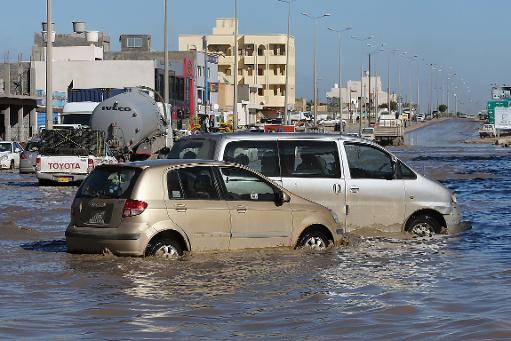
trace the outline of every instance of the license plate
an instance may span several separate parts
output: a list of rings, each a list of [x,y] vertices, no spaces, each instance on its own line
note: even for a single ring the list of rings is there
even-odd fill
[[[70,182],[72,181],[72,177],[56,177],[56,181],[60,183],[65,183]]]
[[[104,225],[105,223],[105,211],[97,211],[99,212],[95,212],[90,218],[88,222],[89,224]]]

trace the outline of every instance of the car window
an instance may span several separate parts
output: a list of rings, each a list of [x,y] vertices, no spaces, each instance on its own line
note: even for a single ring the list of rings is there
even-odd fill
[[[394,171],[391,156],[383,151],[372,146],[352,143],[345,143],[345,151],[346,151],[351,178],[355,179],[360,178],[383,179],[388,179],[393,177]]]
[[[220,198],[217,188],[216,189],[214,178],[210,167],[190,167],[177,170],[177,174],[170,172],[168,175],[169,198],[174,199],[197,200],[219,200]]]
[[[11,152],[11,144],[9,143],[0,143],[0,152]]]
[[[279,150],[281,162],[282,174],[283,177],[325,178],[339,178],[341,173],[340,168],[339,155],[336,142],[332,141],[279,141]]]
[[[242,201],[274,201],[275,199],[274,188],[263,179],[253,173],[246,170],[234,167],[222,167],[220,171],[225,187],[227,196],[227,200]]]
[[[403,163],[401,162],[399,162],[399,178],[402,179],[416,179],[417,177],[415,173],[408,167]]]
[[[214,154],[216,143],[214,140],[201,138],[184,138],[176,141],[168,155],[167,159],[197,159],[210,160],[214,159]]]
[[[278,158],[277,143],[276,141],[235,141],[227,144],[224,151],[223,160],[240,164],[247,166],[269,177],[280,176],[280,171]]]

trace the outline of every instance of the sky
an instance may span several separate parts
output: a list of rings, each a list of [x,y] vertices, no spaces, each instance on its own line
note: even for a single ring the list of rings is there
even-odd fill
[[[331,0],[295,0],[293,4],[291,33],[296,37],[296,85],[297,97],[312,97],[313,23],[300,12],[318,16],[328,12],[330,16],[317,21],[317,40],[318,82],[320,98],[324,100],[325,94],[338,80],[337,36],[326,28],[331,27],[338,29],[352,27],[351,31],[345,33],[342,40],[343,60],[343,84],[348,79],[360,79],[360,66],[367,70],[369,47],[350,36],[374,36],[369,42],[378,45],[384,44],[383,51],[373,55],[372,72],[381,74],[383,83],[387,84],[387,65],[391,67],[391,92],[397,91],[397,70],[399,65],[402,92],[416,100],[417,64],[419,62],[422,111],[426,110],[430,95],[431,64],[439,65],[433,73],[434,102],[446,102],[447,76],[454,79],[450,81],[451,95],[455,86],[461,110],[476,113],[482,109],[490,98],[491,84],[511,84],[511,44],[508,40],[509,22],[511,15],[511,1],[507,0],[377,0],[355,1]],[[86,21],[86,29],[106,32],[111,36],[112,50],[119,50],[118,36],[123,33],[146,33],[152,35],[152,50],[163,50],[163,22],[164,0],[52,0],[54,21],[58,33],[72,33],[72,21]],[[5,57],[8,53],[11,61],[15,61],[20,52],[28,60],[33,42],[33,33],[41,31],[41,23],[46,17],[46,0],[0,0],[3,16],[0,22],[0,53]],[[177,35],[182,34],[209,34],[217,17],[234,17],[234,0],[169,0],[170,49],[177,49]],[[287,4],[274,0],[238,0],[239,34],[287,33]],[[408,52],[406,56],[420,56],[415,61],[391,51],[397,49]]]

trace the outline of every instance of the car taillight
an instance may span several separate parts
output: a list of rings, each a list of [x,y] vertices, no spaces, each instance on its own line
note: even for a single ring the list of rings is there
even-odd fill
[[[127,199],[124,205],[123,211],[123,215],[122,215],[124,218],[129,217],[131,217],[139,215],[144,212],[148,205],[146,202],[137,200]]]
[[[89,173],[94,169],[95,165],[94,160],[90,158],[88,160],[87,172]]]
[[[27,153],[21,153],[20,158],[22,160],[27,160],[28,158],[26,154]]]
[[[37,156],[36,161],[36,171],[40,171],[41,169],[41,160],[40,156]]]

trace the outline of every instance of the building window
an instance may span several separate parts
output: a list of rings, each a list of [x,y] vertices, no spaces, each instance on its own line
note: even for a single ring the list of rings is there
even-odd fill
[[[202,77],[202,70],[201,66],[197,66],[197,77]]]
[[[259,76],[263,76],[264,74],[264,69],[262,68],[258,68],[258,74]]]
[[[264,96],[264,90],[262,88],[258,88],[258,96]]]
[[[139,48],[143,46],[143,39],[140,37],[127,37],[126,42],[126,46],[129,48]]]

